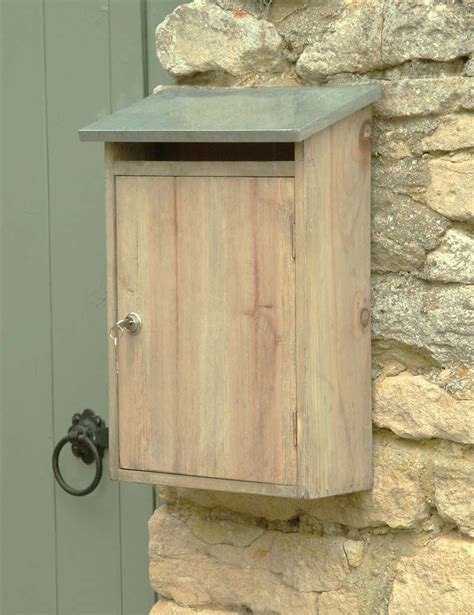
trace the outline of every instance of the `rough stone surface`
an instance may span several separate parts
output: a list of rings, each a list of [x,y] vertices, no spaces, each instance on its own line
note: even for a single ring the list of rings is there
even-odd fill
[[[359,73],[369,71],[382,66],[381,58],[380,37],[382,22],[382,2],[373,1],[366,4],[354,5],[341,13],[336,20],[331,20],[328,28],[315,40],[307,45],[296,63],[296,71],[300,77],[309,82],[318,82],[328,75],[344,72]]]
[[[447,220],[423,204],[416,201],[409,196],[397,194],[391,190],[374,187],[372,197],[372,269],[380,271],[411,271],[421,267],[424,263],[427,251],[435,248],[448,225]]]
[[[472,109],[474,104],[474,98],[472,80],[466,77],[458,76],[450,76],[442,78],[433,78],[403,79],[391,81],[385,80],[381,81],[382,91],[382,98],[374,105],[376,113],[382,117],[407,117],[419,115],[423,116],[435,114],[451,113]]]
[[[450,367],[430,374],[430,379],[440,386],[456,399],[461,400],[474,402],[474,368],[458,368]]]
[[[474,157],[469,154],[459,153],[451,157],[435,158],[429,161],[428,165],[429,173],[429,184],[426,196],[426,202],[433,209],[443,215],[454,220],[467,221],[474,220]]]
[[[424,138],[422,142],[423,150],[429,152],[440,151],[444,152],[455,151],[460,149],[474,147],[474,118],[472,114],[463,113],[446,117],[439,124],[435,130]]]
[[[372,184],[374,191],[379,190],[389,190],[395,194],[403,194],[422,201],[428,179],[428,174],[426,161],[418,158],[404,158],[401,160],[391,161],[380,158],[373,161],[372,168]]]
[[[203,607],[212,604],[220,608],[228,608],[243,605],[257,613],[271,612],[295,614],[316,611],[318,596],[309,589],[300,591],[294,587],[326,587],[328,578],[330,587],[338,586],[343,579],[344,572],[348,569],[341,544],[332,546],[332,540],[309,536],[305,545],[305,535],[295,534],[290,535],[268,532],[243,549],[227,544],[210,544],[201,536],[192,535],[186,521],[165,506],[156,511],[150,521],[150,574],[152,585],[162,595],[186,606]],[[319,557],[307,558],[301,566],[290,565],[284,556],[290,554],[294,565],[297,552],[306,549]],[[319,572],[326,576],[318,577]]]
[[[472,53],[470,58],[465,64],[463,72],[466,76],[474,77],[474,55],[473,57]]]
[[[396,376],[384,378],[380,378],[374,382],[373,420],[377,426],[389,429],[401,437],[413,439],[419,439],[442,438],[462,443],[474,443],[474,409],[472,401],[458,400],[450,395],[439,386],[429,381],[421,375],[413,375],[406,372]]]
[[[274,537],[270,553],[270,569],[273,573],[280,574],[286,583],[300,592],[327,591],[338,589],[343,583],[348,575],[349,569],[344,549],[344,539],[323,537],[309,534],[287,534],[277,533]]]
[[[353,593],[341,591],[336,592],[327,592],[321,595],[319,602],[319,606],[318,615],[354,615],[360,612],[359,607],[359,601],[357,595]]]
[[[210,544],[230,544],[237,547],[241,547],[248,546],[264,533],[261,528],[244,523],[238,523],[234,521],[222,520],[216,523],[199,517],[189,519],[187,524],[193,534],[198,536]]]
[[[296,516],[300,509],[300,502],[294,499],[223,492],[181,488],[167,488],[159,487],[159,494],[162,499],[172,503],[183,500],[202,507],[234,511],[246,516],[251,516],[257,518],[263,518],[273,521],[286,521]]]
[[[385,64],[394,65],[413,59],[423,59],[439,61],[448,61],[469,53],[473,46],[472,35],[467,7],[457,2],[438,2],[418,0],[385,0],[383,12],[382,57]]]
[[[474,449],[460,451],[455,457],[452,451],[447,454],[441,455],[436,459],[434,467],[434,503],[441,517],[456,524],[462,532],[474,537]]]
[[[373,154],[386,160],[396,160],[407,158],[421,157],[426,150],[421,145],[427,137],[432,134],[447,121],[445,116],[441,119],[438,117],[408,117],[395,119],[387,118],[378,118],[374,125],[373,148]]]
[[[472,604],[473,588],[472,571],[474,567],[474,543],[451,532],[430,541],[413,556],[401,558],[397,569],[389,604],[389,615],[412,613],[419,615],[468,615],[472,613]]]
[[[428,255],[422,271],[421,276],[426,279],[435,281],[474,284],[474,236],[472,232],[468,232],[456,229],[449,229],[438,247]]]
[[[433,286],[423,281],[406,276],[387,275],[373,277],[373,315],[372,326],[373,334],[376,339],[394,340],[423,350],[441,365],[473,366],[474,362],[474,348],[472,342],[474,331],[474,288],[466,286]]]
[[[437,364],[427,352],[422,349],[416,349],[406,344],[389,339],[385,340],[375,340],[372,345],[372,376],[374,380],[382,376],[394,376],[399,374],[407,369],[418,372],[436,368]]]
[[[344,551],[346,555],[347,560],[350,566],[354,567],[358,567],[362,562],[364,554],[365,548],[363,541],[348,540],[343,544]]]
[[[154,609],[163,615],[247,613],[258,615],[343,614],[360,615],[416,613],[422,615],[471,614],[473,598],[473,547],[467,535],[474,536],[473,488],[474,396],[474,265],[473,260],[474,178],[474,66],[470,15],[474,9],[473,0],[275,0],[266,10],[260,0],[197,0],[179,7],[157,28],[157,52],[164,66],[183,84],[231,86],[381,83],[383,97],[374,106],[372,189],[373,346],[374,405],[374,486],[368,491],[311,501],[173,488],[159,489],[166,503],[150,521],[150,572],[153,586],[164,597]]]
[[[423,201],[428,179],[427,165],[425,159],[411,158],[407,157],[399,160],[392,161],[381,158],[374,160],[372,166],[372,184],[376,195],[378,190],[390,191],[396,195],[402,195],[409,196],[413,199]],[[440,232],[445,227],[445,223],[440,218],[439,223]],[[410,205],[406,204],[404,210]],[[429,234],[432,235],[431,229]]]
[[[197,613],[201,615],[238,615],[239,612],[234,610],[226,610],[210,608],[197,609],[181,606],[172,601],[161,598],[154,606],[150,612],[150,615],[192,615]]]
[[[156,38],[157,54],[164,68],[176,77],[186,77],[198,73],[226,73],[232,75],[244,75],[250,72],[280,72],[287,66],[284,57],[285,43],[273,25],[264,20],[258,20],[254,16],[243,11],[228,11],[203,0],[197,0],[193,3],[181,5],[156,28]]]
[[[426,461],[423,451],[408,443],[386,436],[379,435],[375,440],[374,453],[374,484],[372,490],[318,500],[308,503],[303,503],[302,506],[310,515],[327,522],[334,522],[347,526],[359,528],[387,525],[393,528],[411,528],[427,517],[430,508],[421,484],[421,478],[426,467]]]

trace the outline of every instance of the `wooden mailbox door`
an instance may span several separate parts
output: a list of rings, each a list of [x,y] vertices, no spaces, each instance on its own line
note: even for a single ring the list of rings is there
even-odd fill
[[[293,423],[296,406],[295,373],[295,267],[292,252],[292,231],[294,212],[294,178],[260,177],[198,177],[120,176],[116,177],[117,307],[119,317],[137,311],[144,325],[138,335],[125,334],[119,344],[118,370],[119,438],[119,464],[121,468],[186,475],[291,485],[296,484],[296,450],[293,437]]]

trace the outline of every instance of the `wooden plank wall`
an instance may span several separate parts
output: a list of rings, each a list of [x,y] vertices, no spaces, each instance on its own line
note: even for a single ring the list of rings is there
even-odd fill
[[[146,613],[155,599],[148,584],[147,520],[154,506],[151,487],[114,483],[105,478],[94,495],[79,499],[67,495],[54,483],[49,461],[54,443],[66,433],[72,414],[89,406],[105,417],[107,405],[104,224],[103,151],[101,144],[81,144],[76,129],[147,94],[156,83],[170,82],[154,56],[154,28],[180,1],[176,0],[4,0],[0,3],[2,80],[1,106],[2,198],[2,268],[1,357],[2,372],[1,409],[1,503],[2,511],[0,612],[6,614],[124,614]],[[90,470],[66,454],[61,459],[67,479],[81,483],[89,479]]]

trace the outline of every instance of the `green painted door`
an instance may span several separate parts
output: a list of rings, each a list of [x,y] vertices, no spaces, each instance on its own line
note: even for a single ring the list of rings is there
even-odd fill
[[[67,431],[72,414],[89,407],[105,418],[107,414],[105,275],[103,153],[101,145],[79,143],[76,129],[147,94],[157,83],[169,82],[154,56],[154,28],[180,0],[1,0],[1,123],[2,287],[1,336],[1,529],[0,614],[110,615],[147,613],[155,599],[148,584],[147,521],[154,507],[153,490],[148,486],[112,483],[105,475],[96,492],[84,498],[69,497],[53,481],[50,458],[53,446]],[[93,471],[65,450],[61,460],[67,479],[84,486]]]

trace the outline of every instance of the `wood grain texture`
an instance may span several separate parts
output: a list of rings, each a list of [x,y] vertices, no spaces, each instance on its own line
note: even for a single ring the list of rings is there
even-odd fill
[[[165,161],[117,161],[114,166],[114,175],[151,176],[208,176],[267,177],[294,177],[294,161],[237,161],[229,162],[215,161],[193,162]]]
[[[295,485],[286,485],[258,482],[231,480],[193,476],[121,469],[118,469],[118,478],[122,481],[137,482],[161,486],[168,486],[206,490],[223,491],[237,493],[254,494],[294,498],[298,496],[298,487]]]
[[[360,320],[361,309],[370,307],[370,140],[363,137],[371,116],[370,108],[366,108],[341,121],[297,146],[295,163],[297,303],[297,376],[298,398],[299,475],[300,495],[309,499],[370,488],[372,479],[371,462],[370,326],[362,327]]]
[[[292,485],[296,480],[296,452],[293,442],[292,417],[295,407],[295,291],[294,262],[292,258],[293,180],[282,178],[117,177],[117,267],[119,315],[136,310],[143,318],[143,330],[138,336],[126,335],[120,345],[119,403],[120,407],[120,467],[226,479]]]

